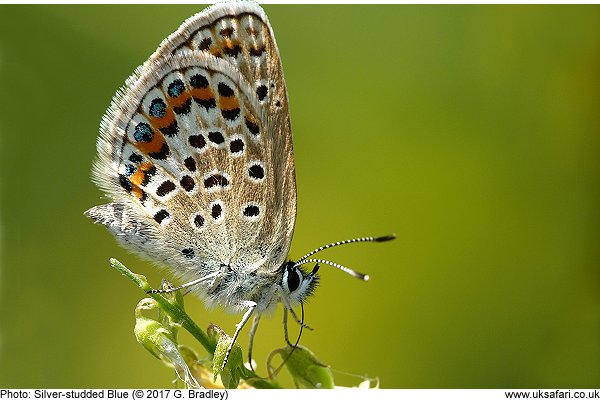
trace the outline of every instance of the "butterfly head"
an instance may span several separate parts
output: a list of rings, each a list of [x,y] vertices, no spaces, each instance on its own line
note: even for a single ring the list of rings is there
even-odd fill
[[[282,265],[283,272],[281,280],[281,288],[291,304],[303,303],[306,298],[312,294],[318,283],[318,278],[317,273],[319,269],[319,265],[316,265],[309,274],[304,271],[292,261],[288,261]]]

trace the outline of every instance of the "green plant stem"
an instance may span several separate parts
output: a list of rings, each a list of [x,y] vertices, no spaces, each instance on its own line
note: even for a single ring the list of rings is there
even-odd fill
[[[171,317],[173,321],[179,324],[185,329],[211,354],[215,353],[216,344],[209,339],[207,335],[187,314],[182,308],[172,303],[166,298],[158,293],[152,293],[153,289],[144,276],[140,275],[134,273],[117,260],[111,257],[110,262],[111,266],[117,270],[123,275],[128,278],[149,296],[154,299],[165,312]],[[260,388],[279,388],[281,387],[272,381],[259,377],[256,373],[251,370],[244,368],[243,375],[244,380],[253,387]]]
[[[135,274],[116,259],[110,259],[111,266],[112,266],[135,283],[139,287],[149,296],[155,300],[160,306],[172,319],[175,323],[179,324],[197,339],[206,350],[212,354],[215,349],[215,344],[210,341],[208,337],[188,315],[185,311],[165,298],[164,296],[158,293],[152,293],[152,288],[146,280],[139,275]]]

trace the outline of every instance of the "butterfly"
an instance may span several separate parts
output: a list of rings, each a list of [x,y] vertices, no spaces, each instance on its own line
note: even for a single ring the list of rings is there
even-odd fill
[[[297,201],[294,156],[287,94],[280,57],[271,26],[263,9],[254,2],[226,2],[214,5],[188,19],[160,45],[145,63],[136,69],[116,95],[102,120],[97,146],[98,155],[93,167],[92,179],[110,198],[112,202],[87,209],[86,215],[107,228],[123,246],[167,268],[186,284],[172,290],[188,288],[209,306],[219,306],[229,311],[243,313],[223,362],[224,368],[234,343],[245,324],[253,316],[248,357],[252,360],[252,343],[261,316],[283,302],[285,321],[289,310],[301,327],[306,326],[293,310],[313,292],[317,283],[319,265],[330,265],[365,281],[369,277],[331,261],[311,257],[318,252],[344,243],[381,242],[393,239],[393,235],[345,240],[317,248],[296,261],[287,260],[295,222]],[[309,273],[300,268],[303,264],[316,264]],[[285,340],[291,345],[285,328]]]

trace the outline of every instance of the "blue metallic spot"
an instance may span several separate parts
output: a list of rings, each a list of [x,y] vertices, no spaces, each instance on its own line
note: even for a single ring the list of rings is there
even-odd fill
[[[185,89],[184,83],[181,80],[177,79],[170,83],[167,90],[169,96],[174,97],[178,97]]]
[[[135,172],[137,168],[134,165],[128,164],[126,165],[125,166],[125,175],[129,177],[130,176]]]
[[[147,123],[141,122],[135,127],[134,136],[133,134],[134,138],[137,142],[151,142],[153,137],[153,133],[151,127]]]
[[[167,109],[166,105],[163,100],[159,98],[154,98],[156,99],[153,99],[149,108],[149,113],[151,116],[160,118],[164,116],[166,113],[166,109]]]

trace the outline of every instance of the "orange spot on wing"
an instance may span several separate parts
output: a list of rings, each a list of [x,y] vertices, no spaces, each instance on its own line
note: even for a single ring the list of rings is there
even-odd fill
[[[238,53],[241,49],[238,41],[234,41],[228,38],[226,38],[223,44],[223,49],[226,54],[227,54],[235,49],[237,49]]]
[[[191,91],[191,95],[195,98],[199,100],[209,100],[213,98],[215,98],[211,89],[207,87],[208,88],[193,88]]]
[[[144,191],[138,186],[134,184],[131,192],[137,199],[141,201],[144,195]]]
[[[153,166],[153,164],[148,162],[143,162],[145,163],[140,164],[136,171],[129,179],[131,183],[137,186],[140,186],[144,180],[145,172]]]
[[[221,110],[226,110],[226,111],[234,109],[239,108],[239,104],[236,97],[234,95],[232,96],[226,97],[224,96],[220,97],[220,101],[219,101]]]
[[[181,93],[178,97],[172,98],[172,97],[167,99],[168,107],[171,109],[175,107],[181,107],[187,100],[191,98],[191,94],[187,91]]]

